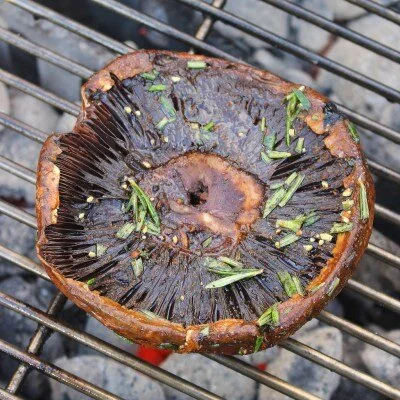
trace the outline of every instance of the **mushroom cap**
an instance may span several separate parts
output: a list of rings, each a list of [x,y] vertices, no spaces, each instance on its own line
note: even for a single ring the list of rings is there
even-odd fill
[[[185,352],[244,354],[275,345],[316,315],[342,288],[353,272],[368,243],[373,224],[374,186],[353,128],[328,99],[311,89],[287,82],[265,71],[219,59],[183,53],[141,50],[121,56],[90,78],[82,87],[83,108],[72,132],[50,135],[41,151],[37,176],[38,256],[52,280],[65,295],[116,333],[138,343]],[[209,266],[216,263],[224,268],[234,261],[241,268],[259,271],[253,277],[212,289],[212,283],[221,277]],[[266,212],[279,187],[287,194],[293,183],[284,183],[291,175],[299,184],[287,199]],[[296,91],[298,111],[288,127],[288,106]],[[344,221],[353,227],[342,233],[330,233],[331,226]],[[266,310],[275,312],[276,317],[262,324],[259,318]],[[296,234],[283,221],[297,221],[302,220]],[[284,280],[296,278],[297,291],[289,290]],[[139,204],[134,211],[126,204],[139,196]],[[142,210],[145,216],[140,220],[135,210]],[[369,211],[369,219],[361,212],[366,206]],[[316,216],[308,226],[309,215]],[[272,148],[267,138],[274,137]],[[352,201],[342,210],[345,200]],[[300,100],[310,102],[301,107]],[[294,240],[284,243],[288,235]]]

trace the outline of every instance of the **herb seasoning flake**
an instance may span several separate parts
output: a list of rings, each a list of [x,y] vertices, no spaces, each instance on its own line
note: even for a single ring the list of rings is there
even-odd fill
[[[254,353],[258,352],[260,349],[262,345],[263,341],[263,336],[257,336],[255,343],[254,349]]]

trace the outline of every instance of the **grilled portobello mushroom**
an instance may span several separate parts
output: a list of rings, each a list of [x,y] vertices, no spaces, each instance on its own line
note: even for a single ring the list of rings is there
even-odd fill
[[[117,333],[137,343],[184,352],[245,354],[272,346],[290,335],[320,311],[342,288],[353,272],[368,242],[373,222],[374,186],[361,151],[356,130],[325,97],[311,89],[285,81],[267,72],[220,59],[165,51],[137,51],[118,58],[90,78],[82,87],[83,108],[72,132],[50,136],[41,150],[37,179],[38,254],[51,279],[72,301]]]

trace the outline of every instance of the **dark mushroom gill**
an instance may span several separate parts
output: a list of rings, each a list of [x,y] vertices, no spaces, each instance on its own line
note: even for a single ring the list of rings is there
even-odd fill
[[[259,76],[250,77],[234,68],[224,69],[209,68],[188,70],[186,60],[164,56],[156,57],[154,63],[158,74],[153,81],[139,75],[122,81],[112,75],[115,83],[109,91],[88,93],[90,103],[74,132],[59,137],[58,144],[62,151],[55,162],[60,170],[58,221],[46,228],[47,244],[43,246],[43,256],[65,276],[91,283],[89,288],[127,307],[151,311],[171,321],[189,325],[231,318],[255,320],[271,305],[288,298],[277,276],[277,272],[286,271],[298,277],[304,287],[314,278],[332,255],[335,239],[319,244],[309,240],[318,233],[329,232],[333,223],[339,221],[342,208],[343,181],[352,171],[351,163],[332,156],[324,144],[324,135],[316,135],[298,118],[295,122],[296,134],[289,148],[285,144],[286,106],[282,104],[283,96],[274,94]],[[161,221],[161,234],[133,231],[125,240],[115,236],[121,227],[133,220],[133,210],[124,211],[131,194],[126,178],[133,178],[152,200]],[[220,256],[238,258],[248,268],[264,269],[262,274],[219,289],[205,289],[205,285],[221,277],[207,270],[208,260]],[[284,207],[277,207],[264,219],[262,215],[265,202],[273,193],[269,185],[286,180],[294,171],[305,176],[302,184]],[[276,219],[290,220],[313,211],[320,219],[310,226],[302,228],[299,241],[278,249],[274,244],[289,232],[283,230],[277,234]],[[296,155],[266,163],[259,157],[263,147],[263,135],[258,127],[263,116],[267,122],[267,134],[277,133],[276,151],[289,151]],[[138,278],[131,263],[139,256],[143,262],[143,271]],[[297,154],[295,149],[299,137],[304,138],[305,153]],[[312,250],[304,251],[304,245],[312,246]],[[331,111],[329,117],[341,117]],[[101,245],[101,254],[95,249]]]

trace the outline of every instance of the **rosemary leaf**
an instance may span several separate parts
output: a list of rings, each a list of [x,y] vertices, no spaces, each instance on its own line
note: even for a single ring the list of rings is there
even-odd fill
[[[87,281],[87,285],[90,286],[94,284],[95,282],[95,278],[92,278]]]
[[[158,71],[157,71],[153,69],[151,72],[145,72],[139,75],[142,77],[147,80],[154,81],[157,77],[159,75]]]
[[[271,190],[274,190],[279,188],[283,186],[284,186],[284,182],[276,182],[278,183],[274,183],[269,186]]]
[[[96,256],[99,257],[106,253],[107,249],[107,246],[106,246],[102,244],[96,244]]]
[[[133,232],[135,228],[135,224],[133,223],[128,223],[130,222],[126,223],[116,232],[115,236],[120,239],[125,239]]]
[[[280,282],[286,294],[289,298],[296,294],[297,294],[297,289],[291,275],[286,271],[279,271],[277,274]]]
[[[162,131],[169,122],[169,118],[165,117],[164,117],[155,125],[156,127],[156,128]]]
[[[299,89],[294,89],[293,91],[295,94],[303,109],[305,110],[309,110],[311,106],[311,104],[309,100],[302,91],[298,90]]]
[[[249,271],[243,270],[243,272],[239,272],[234,275],[224,277],[215,281],[211,282],[204,287],[207,289],[212,289],[224,287],[240,280],[254,277],[262,273],[263,273],[263,269],[258,269],[260,270],[253,270]]]
[[[267,309],[259,318],[257,322],[259,326],[269,325],[270,326],[275,326],[279,325],[279,317],[278,304],[276,303]]]
[[[137,232],[141,231],[142,228],[144,224],[146,215],[147,214],[147,210],[145,209],[141,209],[139,212],[138,216],[136,220],[137,224],[136,229]]]
[[[352,208],[354,204],[354,200],[349,199],[342,202],[343,209],[347,211],[351,209]]]
[[[150,221],[147,221],[146,224],[147,228],[147,232],[150,234],[155,235],[159,235],[161,233],[160,228],[160,227],[154,224]]]
[[[219,260],[230,266],[240,269],[244,268],[244,265],[240,262],[236,260],[223,256],[221,256],[217,258]]]
[[[330,296],[332,296],[333,293],[336,288],[340,282],[340,279],[337,277],[335,277],[335,278],[332,282],[328,289],[327,294]]]
[[[202,242],[202,247],[205,248],[209,247],[213,240],[213,237],[211,236],[209,237]]]
[[[266,153],[269,158],[274,159],[282,159],[291,157],[293,155],[289,152],[277,151],[272,150],[268,150]]]
[[[278,205],[281,200],[283,199],[286,194],[286,190],[283,186],[273,193],[273,194],[266,202],[263,214],[263,218],[267,217]]]
[[[165,113],[170,117],[174,117],[176,114],[175,108],[173,106],[170,100],[165,97],[166,96],[161,96],[160,99],[161,105]]]
[[[276,140],[277,135],[274,133],[270,133],[272,134],[266,135],[264,136],[263,143],[266,149],[269,150],[273,150],[275,146]]]
[[[304,227],[310,226],[311,225],[318,221],[321,218],[313,211],[312,211],[308,214],[307,214],[306,218],[303,224]]]
[[[294,180],[297,176],[298,175],[297,172],[294,172],[289,175],[289,177],[284,181],[286,182],[284,182],[286,186],[289,186]]]
[[[191,60],[187,62],[187,67],[190,69],[202,69],[206,68],[207,65],[206,62],[198,60]]]
[[[369,218],[369,210],[367,193],[366,188],[364,184],[361,180],[358,181],[360,188],[360,193],[359,191],[360,201],[360,217],[363,222]]]
[[[325,286],[325,282],[323,282],[318,285],[314,287],[310,290],[310,293],[313,294],[317,292],[319,290],[324,286]]]
[[[297,276],[293,275],[292,278],[292,280],[296,288],[297,293],[301,295],[304,295],[304,290],[300,280]]]
[[[277,242],[275,243],[275,247],[280,248],[282,248],[294,243],[300,239],[302,238],[293,233],[291,233],[285,236]]]
[[[138,311],[140,311],[143,315],[144,314],[147,318],[151,320],[156,319],[163,319],[160,316],[148,310],[142,309]]]
[[[141,259],[140,257],[131,261],[132,268],[136,277],[137,278],[138,278],[142,275],[144,270],[142,257]]]
[[[203,130],[207,132],[211,132],[213,129],[215,125],[215,122],[211,121],[209,122],[201,128],[203,129]]]
[[[160,220],[154,206],[147,195],[137,184],[133,179],[129,179],[129,182],[134,190],[135,190],[143,206],[147,207],[148,210],[152,218],[157,226],[161,225],[160,224]]]
[[[305,139],[301,137],[300,137],[297,142],[296,144],[295,151],[296,153],[301,154],[303,153],[304,145],[304,141]]]
[[[334,223],[330,231],[331,234],[335,234],[347,232],[352,230],[353,226],[353,223],[349,222],[350,223]]]
[[[163,84],[159,84],[155,85],[151,85],[148,90],[150,92],[158,92],[166,90],[167,86]]]
[[[288,202],[293,196],[294,194],[301,185],[305,177],[304,175],[298,175],[288,189],[285,195],[279,203],[280,208],[281,207],[285,206]]]
[[[346,124],[348,128],[351,137],[357,144],[360,140],[360,138],[355,125],[350,121],[346,120]]]
[[[276,222],[276,226],[279,227],[291,230],[294,232],[296,232],[301,228],[303,221],[302,219],[298,218],[297,219],[289,220],[282,220],[278,219]]]
[[[164,350],[178,350],[179,348],[179,346],[175,344],[167,343],[162,343],[158,345],[158,348]]]
[[[264,133],[266,126],[266,118],[264,117],[262,117],[259,124],[259,128],[260,132]]]
[[[266,164],[270,164],[272,161],[272,160],[269,156],[268,158],[267,154],[263,151],[260,152],[261,158]]]
[[[330,241],[334,238],[333,237],[331,234],[327,233],[322,233],[318,236],[320,236],[320,239],[325,240],[323,241],[332,242]]]
[[[257,336],[255,343],[254,350],[253,352],[255,353],[259,351],[262,345],[264,339],[263,336]]]

